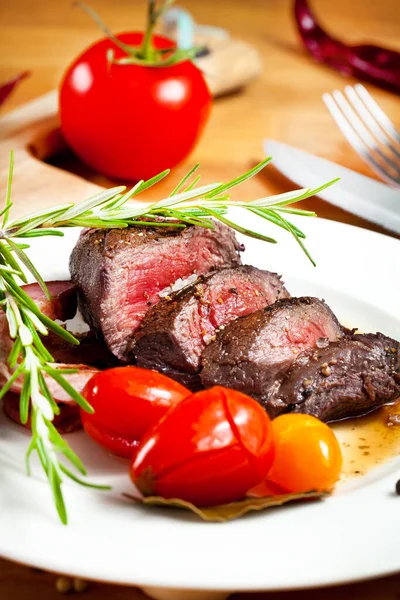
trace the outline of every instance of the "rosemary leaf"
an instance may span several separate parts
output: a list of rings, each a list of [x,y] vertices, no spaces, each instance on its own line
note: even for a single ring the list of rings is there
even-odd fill
[[[16,366],[17,361],[20,353],[22,349],[22,345],[21,341],[19,337],[17,337],[10,352],[8,359],[8,362],[10,369],[14,369]],[[0,398],[1,396],[1,391],[0,393]]]
[[[25,467],[27,475],[29,476],[31,475],[30,464],[30,457],[32,453],[35,449],[36,448],[35,443],[35,439],[33,436],[27,450],[27,451],[25,455]]]
[[[145,181],[141,180],[133,187],[124,194],[111,199],[111,201],[103,205],[101,212],[113,210],[117,210],[121,206],[125,204],[129,199],[139,192]]]
[[[317,266],[304,244],[291,225],[288,221],[284,219],[281,215],[277,214],[277,217],[281,219],[282,223],[286,225],[287,230],[292,234],[294,238],[308,258],[313,265],[313,266]]]
[[[0,271],[9,273],[15,275],[19,277],[21,272],[14,269],[13,268],[6,265],[1,265],[0,263]]]
[[[341,178],[336,178],[317,188],[307,190],[301,195],[291,201],[287,200],[279,202],[277,202],[276,206],[286,206],[287,204],[296,203],[303,200],[314,196],[325,189],[326,189],[338,181]]]
[[[10,390],[12,386],[18,378],[18,377],[24,373],[24,365],[22,364],[18,366],[18,367],[13,373],[7,381],[0,390],[0,400],[4,397],[6,393]]]
[[[41,434],[37,434],[37,427],[35,427],[32,420],[32,429],[35,443],[34,448],[37,452],[40,461],[48,479],[49,479],[49,462],[47,457],[47,453],[45,447]],[[34,415],[36,411],[34,409],[31,414]],[[51,488],[53,483],[50,482]]]
[[[5,206],[1,214],[3,215],[2,229],[4,230],[8,220],[10,210],[12,206],[11,197],[11,192],[13,175],[14,165],[14,155],[13,151],[10,151],[9,168],[7,183],[6,192]]]
[[[94,410],[91,406],[81,394],[61,375],[57,371],[57,370],[49,365],[45,365],[43,368],[44,371],[58,383],[77,404],[87,412],[93,414]]]
[[[60,230],[48,228],[40,228],[33,231],[27,231],[23,233],[18,232],[18,238],[29,238],[49,236],[54,236],[63,237],[64,233]],[[29,248],[29,246],[25,246],[25,248]],[[21,245],[18,246],[21,248]]]
[[[110,229],[116,228],[121,229],[128,227],[128,223],[123,221],[113,221],[108,218],[102,219],[100,216],[96,219],[91,219],[85,218],[81,219],[77,218],[69,222],[68,225],[62,225],[68,227],[82,227]]]
[[[27,317],[24,321],[26,325],[29,325],[43,335],[47,335],[48,331],[39,318],[28,308],[22,305],[20,308],[21,313]]]
[[[200,165],[200,163],[196,163],[190,170],[177,185],[171,193],[170,196],[171,197],[179,193],[182,188],[183,188],[185,184],[189,179],[198,169]],[[187,191],[191,191],[188,189],[184,190]]]
[[[25,228],[26,226],[39,220],[39,222],[44,223],[46,222],[55,216],[65,213],[66,211],[74,206],[74,203],[66,203],[59,205],[55,206],[49,209],[39,210],[20,217],[10,222],[8,226],[8,230],[19,229]]]
[[[47,399],[52,408],[53,412],[56,416],[60,414],[60,409],[58,405],[52,397],[42,372],[38,371],[38,378],[40,389],[45,398]]]
[[[156,184],[170,174],[170,169],[166,169],[166,170],[146,181],[141,184],[139,191],[138,189],[136,193],[142,192]]]
[[[142,221],[135,219],[128,221],[129,225],[133,226],[154,227],[165,227],[184,228],[187,226],[183,223],[180,223],[172,221],[159,221],[155,220],[156,216],[151,214],[149,217],[149,221]]]
[[[243,227],[210,209],[207,209],[207,211],[210,215],[214,217],[238,232],[250,237],[271,243],[278,243],[274,239],[257,232],[255,232]]]
[[[255,207],[268,207],[279,204],[281,206],[287,203],[289,204],[305,197],[305,196],[309,191],[308,187],[303,189],[297,190],[263,198],[256,200],[250,202],[249,205]]]
[[[163,210],[158,210],[156,213],[166,217],[172,218],[187,224],[200,226],[206,228],[213,229],[214,227],[211,219],[204,219],[193,217],[188,216],[185,212],[175,209],[167,209]]]
[[[199,174],[185,189],[184,191],[187,192],[193,189],[199,182],[201,178],[201,177]]]
[[[270,210],[265,208],[261,209],[255,208],[248,209],[253,213],[257,215],[284,229],[287,231],[286,223],[283,223],[279,217],[274,215],[274,210]],[[294,225],[292,224],[293,231],[301,238],[305,238],[306,237],[304,233]]]
[[[272,211],[291,214],[295,215],[312,217],[316,217],[318,215],[314,212],[301,209],[296,209],[292,207],[288,207],[274,206]]]
[[[46,284],[38,271],[24,251],[19,248],[10,238],[5,238],[10,247],[15,253],[19,259],[34,277],[39,284],[44,293],[49,300],[51,300],[51,296],[46,285]]]
[[[239,185],[245,181],[253,177],[265,167],[272,159],[272,157],[268,157],[244,174],[236,178],[230,182],[226,184],[222,184],[207,195],[207,198],[212,198],[219,194]]]
[[[43,343],[39,336],[35,327],[34,323],[28,318],[26,320],[26,324],[30,331],[32,335],[33,340],[36,350],[37,348],[38,353],[42,359],[48,362],[53,362],[54,360],[52,356],[46,348]]]
[[[36,308],[37,312],[34,311],[37,316],[39,312],[39,317],[42,322],[47,328],[49,330],[56,334],[68,342],[74,345],[79,345],[79,341],[70,333],[65,329],[57,323],[42,313]]]
[[[18,331],[18,325],[15,314],[9,302],[7,302],[6,309],[6,316],[8,321],[9,329],[9,334],[11,339],[15,339],[17,335]]]
[[[29,403],[31,391],[31,376],[29,372],[27,372],[24,378],[22,388],[20,395],[20,419],[22,424],[26,424],[28,420],[29,408]]]
[[[72,220],[76,218],[95,207],[97,208],[101,206],[117,195],[118,195],[126,190],[126,186],[120,186],[107,190],[105,190],[96,194],[87,200],[73,206],[62,215],[62,221],[56,218],[48,220],[47,222],[57,226],[56,224]]]
[[[49,439],[52,443],[55,449],[61,452],[79,472],[83,475],[87,474],[86,470],[83,464],[76,454],[72,450],[67,442],[62,438],[57,430],[51,422],[49,421],[47,425],[49,433]]]
[[[188,200],[192,200],[201,196],[205,196],[210,191],[215,189],[220,184],[208,184],[195,189],[188,192],[183,192],[167,198],[162,200],[147,207],[149,212],[155,211],[160,208],[165,208],[171,206],[175,206]]]
[[[77,476],[72,473],[64,464],[60,463],[60,467],[63,472],[72,480],[81,485],[89,488],[94,489],[105,491],[113,490],[112,489],[112,487],[108,485],[94,484],[77,477]]]
[[[25,283],[27,283],[27,279],[25,275],[17,261],[14,257],[12,253],[8,248],[5,242],[1,241],[0,244],[0,256],[2,256],[4,260],[14,271],[18,272],[18,277]]]

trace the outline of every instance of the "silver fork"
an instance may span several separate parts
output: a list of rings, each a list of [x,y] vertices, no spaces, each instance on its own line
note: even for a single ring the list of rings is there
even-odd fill
[[[327,93],[323,94],[323,100],[335,122],[353,148],[381,179],[395,187],[400,187],[400,135],[392,122],[368,92],[364,86],[360,84],[345,87],[345,94],[338,90],[334,90],[331,94]]]

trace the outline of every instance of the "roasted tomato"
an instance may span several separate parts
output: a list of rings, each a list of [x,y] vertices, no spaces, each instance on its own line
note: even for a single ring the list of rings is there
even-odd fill
[[[130,458],[145,432],[154,425],[174,406],[190,395],[190,391],[175,381],[157,372],[132,366],[114,368],[97,373],[86,385],[83,394],[95,411],[93,415],[81,410],[82,423],[86,433],[103,447],[120,456]]]
[[[342,465],[342,455],[339,443],[330,427],[313,416],[298,414],[287,414],[277,418],[272,422],[273,438],[275,450],[275,457],[267,479],[289,492],[303,492],[313,490],[323,491],[331,489],[340,477]]]
[[[193,503],[198,506],[210,506],[240,500],[245,496],[247,491],[265,478],[273,460],[272,429],[269,417],[257,402],[242,393],[221,387],[215,387],[192,395],[174,408],[143,438],[131,466],[131,477],[138,489],[145,495],[157,495],[166,498],[179,498]]]

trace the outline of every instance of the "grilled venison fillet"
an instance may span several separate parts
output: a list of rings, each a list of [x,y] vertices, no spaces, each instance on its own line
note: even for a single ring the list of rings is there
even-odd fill
[[[272,400],[274,392],[300,353],[307,351],[332,341],[338,341],[343,335],[343,330],[333,313],[326,303],[316,298],[302,297],[281,300],[266,308],[231,322],[203,352],[201,379],[205,387],[220,385],[234,388],[252,396],[266,408],[272,418],[282,411],[282,401],[278,398]]]
[[[279,276],[267,271],[263,271],[251,266],[240,266],[220,270],[199,278],[195,283],[163,299],[148,310],[134,338],[133,354],[139,366],[155,369],[180,381],[192,388],[198,388],[200,383],[197,375],[200,369],[202,353],[207,344],[214,340],[218,330],[236,318],[253,312],[289,295]]]
[[[400,343],[381,334],[376,334],[358,334],[346,336],[337,342],[330,343],[327,347],[310,351],[299,356],[284,378],[270,402],[282,404],[282,412],[298,412],[312,415],[324,421],[331,421],[367,413],[385,404],[395,402],[400,396]]]
[[[92,329],[103,337],[108,347],[117,358],[123,361],[129,361],[132,342],[136,331],[149,308],[160,300],[159,293],[179,279],[185,279],[195,273],[199,275],[221,267],[237,266],[241,263],[240,252],[244,248],[239,245],[232,230],[220,223],[214,222],[214,229],[194,226],[179,228],[160,226],[105,230],[87,230],[82,233],[70,257],[70,270],[72,279],[78,288],[80,309],[85,319]]]

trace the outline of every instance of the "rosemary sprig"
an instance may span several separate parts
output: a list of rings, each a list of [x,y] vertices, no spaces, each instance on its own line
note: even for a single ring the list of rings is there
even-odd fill
[[[73,226],[104,228],[121,228],[129,226],[143,226],[143,218],[160,227],[167,226],[177,227],[194,223],[201,226],[210,227],[210,216],[225,223],[229,222],[230,227],[248,236],[275,243],[275,238],[247,229],[245,231],[238,221],[226,217],[229,208],[234,207],[255,214],[261,219],[286,230],[293,235],[309,258],[314,263],[301,240],[305,238],[305,234],[285,218],[285,214],[292,214],[306,216],[315,216],[314,212],[293,208],[293,204],[312,196],[335,183],[337,179],[331,181],[316,189],[303,189],[287,193],[244,202],[233,201],[230,196],[230,190],[253,176],[264,168],[272,157],[268,157],[243,175],[225,184],[220,183],[198,186],[198,177],[189,185],[189,179],[197,170],[198,164],[186,175],[169,196],[153,203],[135,202],[135,197],[146,189],[154,185],[169,174],[167,170],[148,181],[139,181],[129,192],[122,186],[103,191],[76,206],[70,204],[36,212],[7,223],[0,232],[0,236],[7,239],[36,237],[42,235],[60,235],[60,229]],[[25,262],[22,256],[24,252],[20,249],[19,258]],[[26,265],[36,279],[36,274]],[[12,204],[7,209],[7,215]]]
[[[284,216],[288,214],[315,216],[314,212],[293,208],[293,204],[311,196],[333,184],[336,179],[315,190],[305,189],[251,201],[239,202],[231,199],[230,190],[256,174],[270,161],[269,157],[241,176],[227,183],[218,183],[199,186],[199,175],[190,182],[199,165],[190,170],[168,197],[149,204],[135,200],[137,195],[160,181],[169,174],[167,170],[147,181],[141,181],[128,191],[122,186],[103,191],[81,203],[60,205],[10,221],[13,156],[11,152],[5,206],[0,214],[3,218],[0,234],[0,304],[7,320],[13,345],[8,359],[9,379],[0,391],[0,401],[17,380],[22,382],[20,401],[20,416],[23,424],[31,419],[32,439],[27,452],[27,467],[29,472],[29,456],[36,451],[49,482],[59,516],[63,523],[67,523],[67,514],[62,492],[63,477],[67,477],[82,485],[92,485],[73,473],[63,460],[69,462],[82,476],[87,474],[80,460],[56,430],[52,422],[59,409],[46,384],[46,378],[52,378],[86,411],[92,410],[84,398],[71,385],[65,377],[71,371],[56,369],[42,339],[51,331],[73,344],[79,343],[69,332],[42,313],[30,297],[25,293],[20,284],[27,281],[25,271],[29,272],[49,297],[45,282],[25,252],[28,246],[14,240],[49,235],[63,235],[62,229],[69,227],[123,228],[130,226],[185,227],[191,225],[213,228],[213,220],[218,220],[244,235],[276,244],[274,238],[245,227],[228,213],[231,207],[253,214],[272,225],[282,228],[292,235],[311,261],[315,265],[304,244],[305,234]],[[109,489],[105,486],[92,486],[97,487]]]

